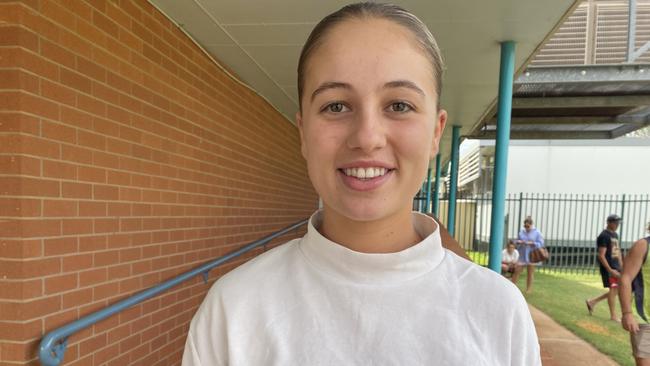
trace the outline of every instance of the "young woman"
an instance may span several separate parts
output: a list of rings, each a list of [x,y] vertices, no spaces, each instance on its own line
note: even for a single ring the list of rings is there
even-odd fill
[[[643,271],[643,283],[641,287],[634,290],[646,293],[638,293],[634,296],[640,298],[643,309],[643,313],[647,316],[650,312],[649,301],[647,297],[650,286],[650,271],[648,271],[650,263],[647,259],[648,247],[650,243],[650,236],[636,240],[625,258],[623,270],[620,280],[620,288],[619,297],[622,313],[621,319],[623,328],[630,332],[632,349],[637,366],[650,366],[650,324],[638,324],[638,323],[632,311],[632,303],[631,299],[632,287],[632,283],[639,271]],[[650,233],[650,221],[647,225],[647,232]]]
[[[520,275],[524,268],[527,270],[526,293],[530,293],[532,289],[535,268],[539,263],[530,262],[530,253],[536,249],[544,246],[544,240],[540,231],[534,227],[532,217],[529,216],[524,219],[523,227],[518,234],[518,239],[514,242],[517,244],[519,253],[518,262],[514,273],[512,277],[512,282],[517,284]]]
[[[223,276],[212,288],[191,323],[182,365],[541,365],[538,342],[526,303],[517,288],[498,274],[465,260],[442,248],[438,226],[430,217],[411,212],[412,200],[426,174],[428,163],[434,156],[448,115],[438,107],[443,65],[435,40],[421,21],[398,6],[362,2],[345,7],[323,19],[310,34],[301,54],[298,70],[300,105],[297,120],[310,179],[323,201],[323,209],[313,215],[305,236],[263,254]]]

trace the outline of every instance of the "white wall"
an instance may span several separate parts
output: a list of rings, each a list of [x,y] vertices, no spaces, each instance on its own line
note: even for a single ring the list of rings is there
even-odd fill
[[[569,142],[549,142],[539,141],[535,142],[513,141],[509,148],[507,183],[507,193],[527,192],[605,194],[650,194],[650,138],[644,141],[617,147],[614,139],[603,142],[574,142],[583,145],[571,146]]]

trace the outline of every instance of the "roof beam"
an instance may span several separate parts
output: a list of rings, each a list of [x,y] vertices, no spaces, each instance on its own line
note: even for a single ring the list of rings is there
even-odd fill
[[[616,65],[588,65],[564,66],[542,67],[530,67],[516,79],[515,85],[527,84],[568,83],[609,83],[632,82],[646,82],[650,81],[650,64],[620,64]]]
[[[611,134],[611,138],[616,138],[645,127],[650,126],[650,122],[643,124],[627,124],[616,129],[610,132]]]
[[[613,134],[609,131],[546,131],[548,132],[540,131],[511,131],[510,136],[511,140],[518,139],[530,140],[545,139],[563,140],[570,139],[611,139]],[[495,131],[486,131],[480,132],[467,137],[474,139],[495,139],[496,135]]]
[[[606,116],[569,116],[571,117],[555,116],[548,117],[546,116],[533,116],[529,117],[513,117],[511,125],[552,125],[573,124],[622,123],[616,117]],[[488,121],[487,125],[496,125],[496,118],[493,118]]]
[[[626,96],[596,96],[574,97],[543,97],[521,98],[513,98],[513,109],[533,109],[556,108],[575,108],[604,107],[635,107],[645,105],[650,105],[650,95],[628,95]]]

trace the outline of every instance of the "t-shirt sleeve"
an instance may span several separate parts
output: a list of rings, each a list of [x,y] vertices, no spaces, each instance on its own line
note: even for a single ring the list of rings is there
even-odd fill
[[[604,234],[600,234],[597,238],[597,247],[607,247],[611,242],[611,241],[610,237]]]
[[[523,297],[514,308],[513,314],[514,318],[512,324],[513,324],[511,341],[512,339],[510,365],[519,365],[542,366],[541,359],[539,342],[531,315]]]
[[[228,350],[226,322],[221,295],[217,284],[211,288],[211,289],[191,321],[182,360],[182,366],[219,366],[228,364]]]

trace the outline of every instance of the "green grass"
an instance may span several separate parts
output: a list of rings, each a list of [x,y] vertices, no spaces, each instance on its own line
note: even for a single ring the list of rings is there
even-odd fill
[[[595,297],[605,292],[600,279],[599,275],[570,274],[564,273],[551,274],[535,272],[535,278],[533,292],[525,296],[528,302],[548,315],[560,324],[581,338],[593,345],[603,353],[608,355],[622,366],[635,366],[631,351],[628,332],[623,329],[620,324],[609,320],[609,312],[606,300],[602,301],[596,306],[593,316],[589,316],[585,303],[585,299]],[[525,289],[526,274],[524,270],[519,280],[519,289]],[[617,311],[620,315],[620,310],[617,298]]]

